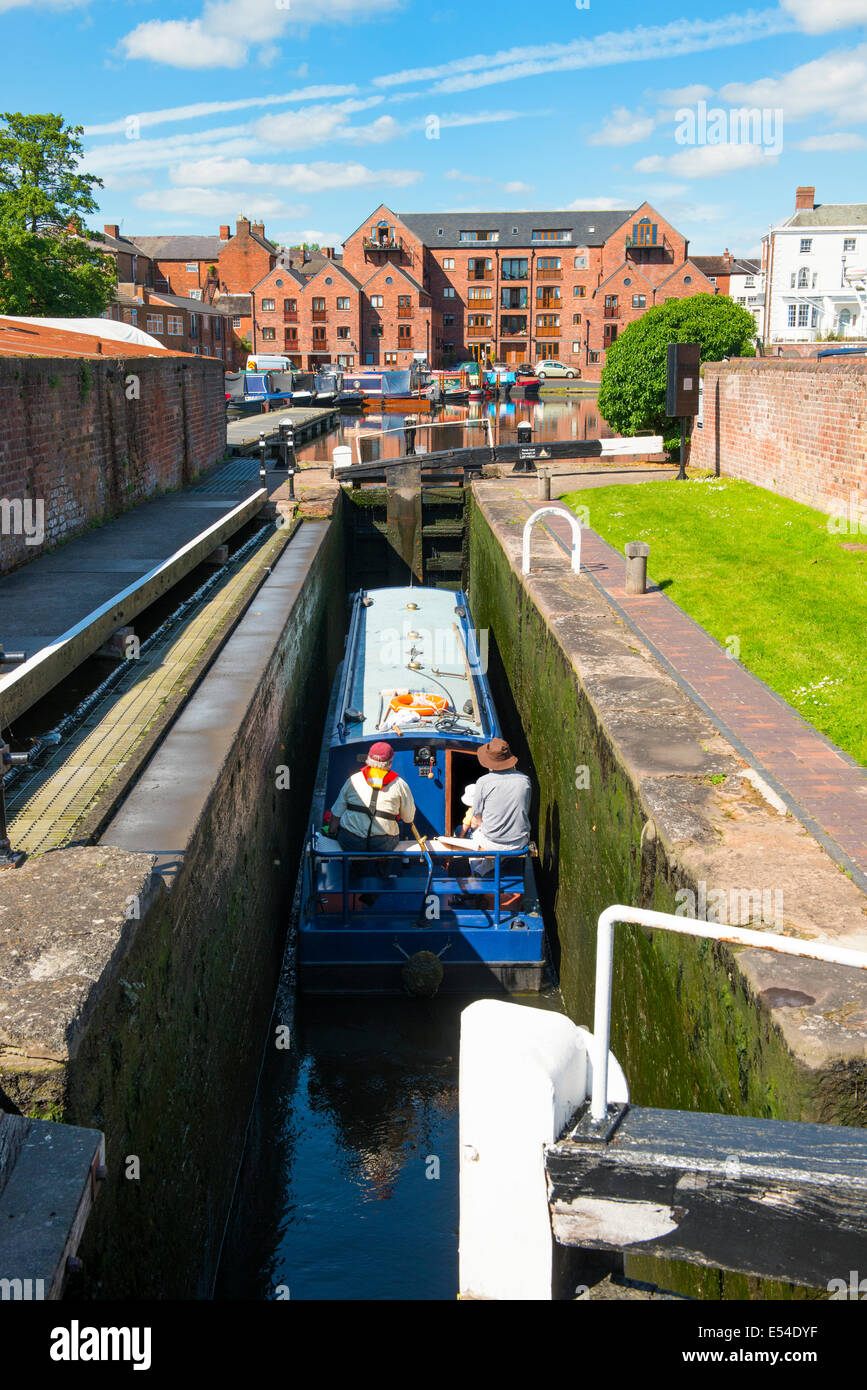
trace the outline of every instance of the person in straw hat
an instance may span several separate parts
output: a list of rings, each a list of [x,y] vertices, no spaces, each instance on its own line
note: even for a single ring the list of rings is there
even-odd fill
[[[518,760],[505,740],[497,738],[478,748],[477,757],[485,772],[474,785],[472,796],[471,843],[481,850],[519,852],[525,848],[530,838],[529,810],[531,791],[530,779],[516,768]],[[493,871],[494,861],[489,858],[470,859],[471,870],[476,875],[487,875]]]

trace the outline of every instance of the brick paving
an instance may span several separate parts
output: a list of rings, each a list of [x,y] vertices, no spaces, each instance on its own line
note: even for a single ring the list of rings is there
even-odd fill
[[[862,887],[867,888],[867,771],[809,725],[789,704],[728,655],[711,636],[658,589],[652,588],[643,596],[626,595],[625,586],[625,558],[589,528],[582,529],[581,568],[694,699],[703,707],[725,736],[779,794],[793,812],[836,860]],[[568,524],[550,516],[542,525],[568,550],[571,533]],[[527,495],[531,484],[521,485],[522,499],[529,513],[541,504]]]

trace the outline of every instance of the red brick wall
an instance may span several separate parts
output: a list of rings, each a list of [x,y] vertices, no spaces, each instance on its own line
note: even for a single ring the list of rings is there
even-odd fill
[[[867,364],[830,359],[828,363],[771,359],[741,359],[729,362],[707,364],[704,370],[703,427],[693,432],[691,464],[748,481],[828,513],[841,511],[857,493],[859,507],[867,507]]]
[[[279,265],[258,284],[253,292],[255,328],[254,351],[260,353],[287,355],[304,370],[328,361],[336,362],[339,355],[353,356],[356,368],[360,363],[360,297],[358,289],[343,275],[338,266],[326,266],[306,283],[301,282]],[[313,298],[325,300],[325,318],[314,319]],[[314,341],[313,328],[326,330],[324,340]],[[349,338],[338,338],[337,327],[349,328]],[[285,311],[283,302],[287,299],[296,303],[296,310]],[[274,309],[263,309],[263,301],[274,300]],[[349,307],[338,309],[337,300],[349,300]],[[274,338],[266,338],[262,330],[273,329]],[[286,339],[286,330],[295,331],[296,337]]]
[[[249,222],[238,220],[236,234],[223,247],[219,255],[218,268],[219,285],[229,293],[249,293],[276,263],[276,256],[251,235]]]
[[[187,484],[200,472],[223,456],[227,442],[223,362],[149,358],[96,360],[0,357],[0,499],[30,499],[44,503],[44,541],[27,545],[24,535],[0,534],[0,573],[13,569],[85,530],[94,521],[106,520],[163,491]],[[127,399],[135,387],[127,378],[137,377],[139,399]]]

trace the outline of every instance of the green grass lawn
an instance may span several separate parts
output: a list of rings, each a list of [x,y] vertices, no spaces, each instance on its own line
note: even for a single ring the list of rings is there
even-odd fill
[[[590,526],[621,552],[628,541],[649,542],[648,576],[664,587],[665,593],[724,646],[732,636],[739,640],[739,661],[787,700],[818,729],[865,766],[867,758],[867,551],[845,551],[843,544],[867,545],[867,533],[829,534],[828,516],[742,481],[711,477],[604,487],[568,493],[562,500],[572,508],[587,507]]]

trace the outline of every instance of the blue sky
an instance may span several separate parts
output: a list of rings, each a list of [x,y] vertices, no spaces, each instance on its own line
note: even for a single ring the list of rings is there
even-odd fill
[[[104,178],[100,215],[92,223],[119,222],[127,235],[211,231],[243,214],[265,221],[267,233],[285,245],[306,238],[339,244],[382,199],[398,211],[635,207],[646,197],[689,238],[693,253],[754,252],[766,227],[791,213],[797,184],[816,184],[818,202],[867,201],[867,0],[786,0],[752,9],[734,4],[662,0],[654,7],[599,0],[459,4],[453,0],[161,0],[0,0],[5,50],[3,108],[54,112],[86,128],[86,169]],[[736,129],[729,113],[742,108],[764,112],[764,128]],[[709,134],[702,140],[701,103]]]

